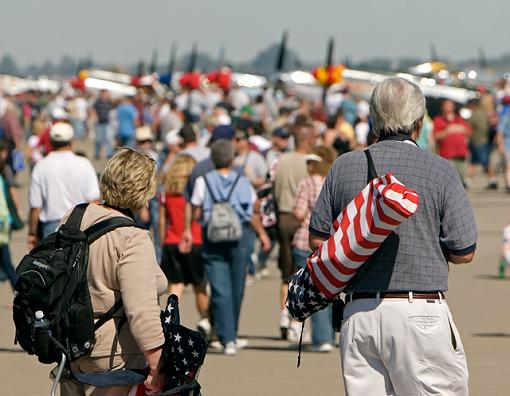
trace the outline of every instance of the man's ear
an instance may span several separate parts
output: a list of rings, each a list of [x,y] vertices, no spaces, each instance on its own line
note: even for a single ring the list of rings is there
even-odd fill
[[[419,138],[421,130],[423,126],[423,117],[419,120],[417,120],[414,124],[414,129],[411,133],[411,137],[415,140],[416,140]]]

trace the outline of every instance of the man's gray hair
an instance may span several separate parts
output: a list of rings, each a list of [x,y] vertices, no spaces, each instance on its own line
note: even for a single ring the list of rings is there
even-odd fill
[[[235,150],[233,146],[231,141],[226,139],[220,139],[211,144],[211,159],[216,169],[225,168],[230,167],[234,159],[235,155]]]
[[[417,123],[421,121],[425,113],[425,98],[419,87],[415,84],[405,79],[398,77],[393,77],[384,80],[376,85],[371,97],[370,113],[373,124],[373,132],[378,137],[381,135],[394,135],[400,132],[409,134],[416,129]]]

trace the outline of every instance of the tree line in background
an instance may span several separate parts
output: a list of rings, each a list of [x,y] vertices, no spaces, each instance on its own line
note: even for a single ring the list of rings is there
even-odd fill
[[[134,59],[132,63],[123,65],[95,62],[90,54],[85,58],[79,59],[65,54],[58,60],[47,60],[41,63],[24,66],[19,65],[11,54],[2,54],[0,58],[0,74],[7,74],[19,76],[37,76],[41,75],[54,76],[71,76],[76,74],[80,67],[94,67],[134,74],[139,70],[140,63],[144,64],[147,72],[150,61],[150,56],[145,59]],[[234,63],[215,57],[203,52],[198,52],[196,61],[197,67],[204,71],[216,70],[221,64],[232,66],[236,71],[267,75],[275,72],[275,64],[280,45],[276,43],[258,53],[251,61],[243,63]],[[375,71],[401,70],[428,60],[422,58],[412,57],[393,59],[381,57],[368,59],[357,62],[351,62],[347,56],[343,59],[337,59],[337,63],[344,63],[349,67]],[[298,69],[309,70],[323,62],[303,62],[296,51],[289,49],[286,54],[285,69]],[[496,69],[510,68],[510,52],[497,58],[487,59],[487,66]],[[178,58],[176,65],[176,70],[185,70],[190,60],[191,52]],[[478,59],[474,58],[455,63],[460,67],[467,66],[479,66]],[[158,71],[165,72],[167,61],[160,52]]]

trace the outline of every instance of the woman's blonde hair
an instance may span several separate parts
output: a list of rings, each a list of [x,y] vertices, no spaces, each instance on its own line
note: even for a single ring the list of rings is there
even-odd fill
[[[165,192],[172,194],[182,194],[189,177],[196,163],[196,162],[192,156],[184,154],[182,154],[177,156],[175,160],[167,172],[163,177],[163,181]]]
[[[126,148],[119,148],[108,161],[101,178],[101,192],[102,198],[106,204],[114,207],[136,211],[140,210],[146,205],[148,200],[154,196],[157,188],[157,172],[154,160],[148,155],[132,149]]]
[[[317,175],[326,177],[337,156],[336,152],[332,148],[323,146],[316,146],[311,149],[310,153],[318,156],[322,159],[319,163],[314,161],[314,169]]]

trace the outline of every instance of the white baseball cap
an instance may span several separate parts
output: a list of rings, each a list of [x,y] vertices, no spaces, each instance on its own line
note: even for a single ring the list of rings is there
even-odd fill
[[[232,123],[232,121],[229,115],[224,113],[222,113],[218,115],[217,118],[218,125],[231,125]]]
[[[51,112],[51,117],[55,120],[69,120],[69,114],[61,107],[55,107]]]
[[[315,154],[308,154],[304,156],[306,162],[311,161],[318,162],[322,162],[322,158],[319,156]]]
[[[170,130],[165,136],[165,143],[168,145],[177,145],[181,143],[182,143],[182,139],[179,134],[179,129],[172,129],[174,130]]]
[[[150,141],[154,140],[154,136],[149,126],[141,126],[143,127],[138,127],[136,130],[135,136],[137,141],[141,142],[146,141]]]
[[[57,122],[51,127],[50,134],[50,139],[55,142],[68,142],[72,140],[74,136],[74,131],[71,125],[67,123],[61,122]]]
[[[368,102],[364,101],[360,101],[357,105],[357,115],[361,118],[363,118],[369,116],[370,112],[370,106]]]

